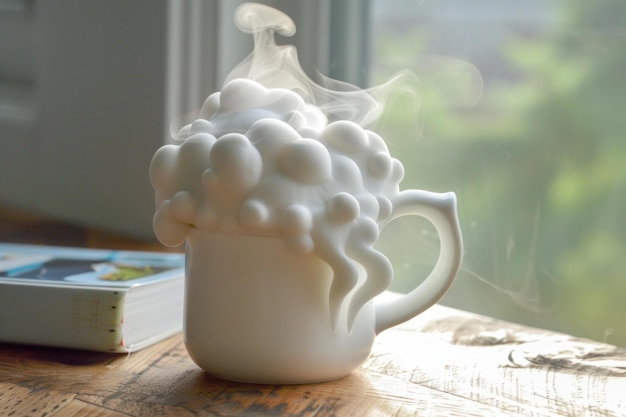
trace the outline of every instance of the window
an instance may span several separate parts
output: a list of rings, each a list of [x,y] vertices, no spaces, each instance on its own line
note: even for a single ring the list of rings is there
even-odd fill
[[[380,83],[402,68],[409,68],[419,76],[421,107],[418,120],[400,96],[388,109],[378,128],[406,168],[405,187],[457,192],[466,252],[462,273],[442,303],[472,311],[626,346],[625,302],[626,286],[626,103],[626,35],[622,27],[626,17],[626,3],[619,0],[583,1],[549,0],[518,1],[475,0],[389,1],[371,0],[370,84]],[[437,238],[427,226],[408,221],[386,232],[384,246],[393,251],[397,277],[395,289],[407,289],[413,275],[425,273],[437,247]]]

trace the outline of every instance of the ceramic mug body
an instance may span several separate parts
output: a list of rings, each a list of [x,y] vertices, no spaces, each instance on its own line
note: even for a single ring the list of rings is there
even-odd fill
[[[388,222],[403,215],[420,215],[430,220],[438,231],[441,243],[440,256],[430,276],[412,291],[398,300],[380,305],[371,300],[366,301],[349,321],[351,298],[368,278],[366,268],[358,267],[360,284],[347,294],[338,313],[338,324],[334,327],[329,300],[334,273],[327,263],[313,253],[307,254],[291,250],[282,238],[220,234],[195,229],[188,235],[186,250],[186,289],[184,325],[185,344],[191,358],[205,371],[220,378],[245,382],[268,383],[306,383],[330,380],[345,376],[358,367],[369,355],[377,332],[412,318],[438,301],[453,281],[461,261],[462,247],[456,212],[456,201],[453,193],[437,194],[412,190],[400,193],[394,200],[393,213]]]
[[[186,346],[191,358],[202,368],[211,374],[225,379],[249,382],[278,383],[300,383],[330,380],[349,374],[368,357],[375,336],[373,303],[369,303],[362,308],[350,333],[345,326],[332,330],[330,323],[328,295],[333,273],[326,264],[314,255],[301,254],[288,249],[281,238],[222,235],[199,231],[192,233],[187,243],[187,277],[184,333]]]

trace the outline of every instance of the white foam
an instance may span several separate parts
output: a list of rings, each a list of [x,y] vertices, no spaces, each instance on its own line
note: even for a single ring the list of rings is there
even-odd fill
[[[163,245],[176,246],[184,242],[193,228],[216,233],[281,237],[293,251],[317,255],[331,266],[334,276],[329,296],[332,320],[335,325],[342,302],[348,293],[354,289],[359,279],[358,263],[367,270],[367,281],[354,295],[348,319],[351,324],[362,305],[386,288],[391,279],[392,270],[387,258],[372,247],[379,234],[378,224],[391,215],[391,198],[399,192],[399,184],[404,174],[402,164],[391,156],[383,139],[354,120],[333,121],[324,108],[349,108],[350,104],[325,102],[319,105],[311,100],[312,94],[299,94],[314,85],[303,73],[293,74],[285,80],[306,79],[305,87],[289,88],[266,87],[267,73],[254,79],[231,77],[222,90],[209,96],[195,121],[181,129],[177,138],[179,145],[167,145],[156,151],[150,167],[150,178],[156,194],[155,233]],[[247,8],[239,23],[249,29],[252,23],[271,31],[277,28],[289,32],[289,26],[280,15],[262,8],[258,17]],[[263,50],[272,56],[283,50],[273,42],[273,31],[261,37],[262,44],[255,47],[256,63],[267,61],[266,57],[258,57]],[[351,91],[344,95],[319,88],[315,91],[325,91],[323,98],[359,98],[360,102],[372,103],[364,92]],[[291,64],[287,69],[300,71],[299,65]],[[274,82],[278,79],[275,75],[268,78]]]

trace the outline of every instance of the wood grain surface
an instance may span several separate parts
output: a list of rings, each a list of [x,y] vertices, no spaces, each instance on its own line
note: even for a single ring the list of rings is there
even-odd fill
[[[415,319],[378,336],[372,355],[359,370],[346,378],[326,383],[285,386],[243,384],[216,379],[198,369],[188,358],[180,335],[133,354],[125,355],[7,345],[0,345],[0,416],[163,416],[317,416],[514,416],[626,416],[626,351],[621,348],[503,322],[437,305]]]

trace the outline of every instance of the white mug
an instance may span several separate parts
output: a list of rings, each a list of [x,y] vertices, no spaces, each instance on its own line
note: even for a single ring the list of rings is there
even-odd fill
[[[198,365],[215,376],[238,381],[273,383],[302,383],[335,379],[350,373],[368,357],[376,334],[413,317],[438,301],[454,280],[462,258],[462,243],[454,194],[412,190],[399,191],[405,171],[400,161],[392,157],[383,138],[351,120],[330,121],[321,109],[307,102],[293,90],[267,87],[251,79],[234,79],[208,98],[200,112],[200,117],[182,129],[177,144],[164,145],[155,153],[149,171],[156,198],[154,231],[163,244],[174,246],[186,242],[186,298],[184,335],[189,354]],[[385,255],[373,248],[383,227],[394,219],[406,215],[422,216],[433,224],[440,238],[440,254],[431,274],[410,293],[392,302],[379,305],[373,299],[389,287],[393,277],[393,267]]]
[[[364,250],[352,252],[349,260],[359,274],[359,283],[351,287],[347,293],[333,289],[333,279],[337,271],[315,253],[302,253],[288,248],[284,239],[276,237],[217,233],[193,228],[186,238],[186,289],[184,325],[184,339],[189,354],[195,363],[214,376],[230,380],[259,383],[306,383],[332,380],[348,375],[368,358],[376,335],[382,331],[412,318],[437,302],[453,282],[460,266],[463,249],[454,193],[442,194],[416,190],[405,190],[391,198],[391,214],[378,224],[373,234],[365,233],[356,244]],[[368,273],[392,274],[391,266],[383,255],[370,249],[383,227],[394,219],[406,215],[417,215],[425,218],[433,224],[440,238],[440,254],[431,274],[413,290],[397,299],[383,303],[359,295],[364,282],[376,282]],[[335,247],[331,244],[323,250],[328,260],[334,256]],[[380,293],[389,282],[386,278],[373,293]]]

